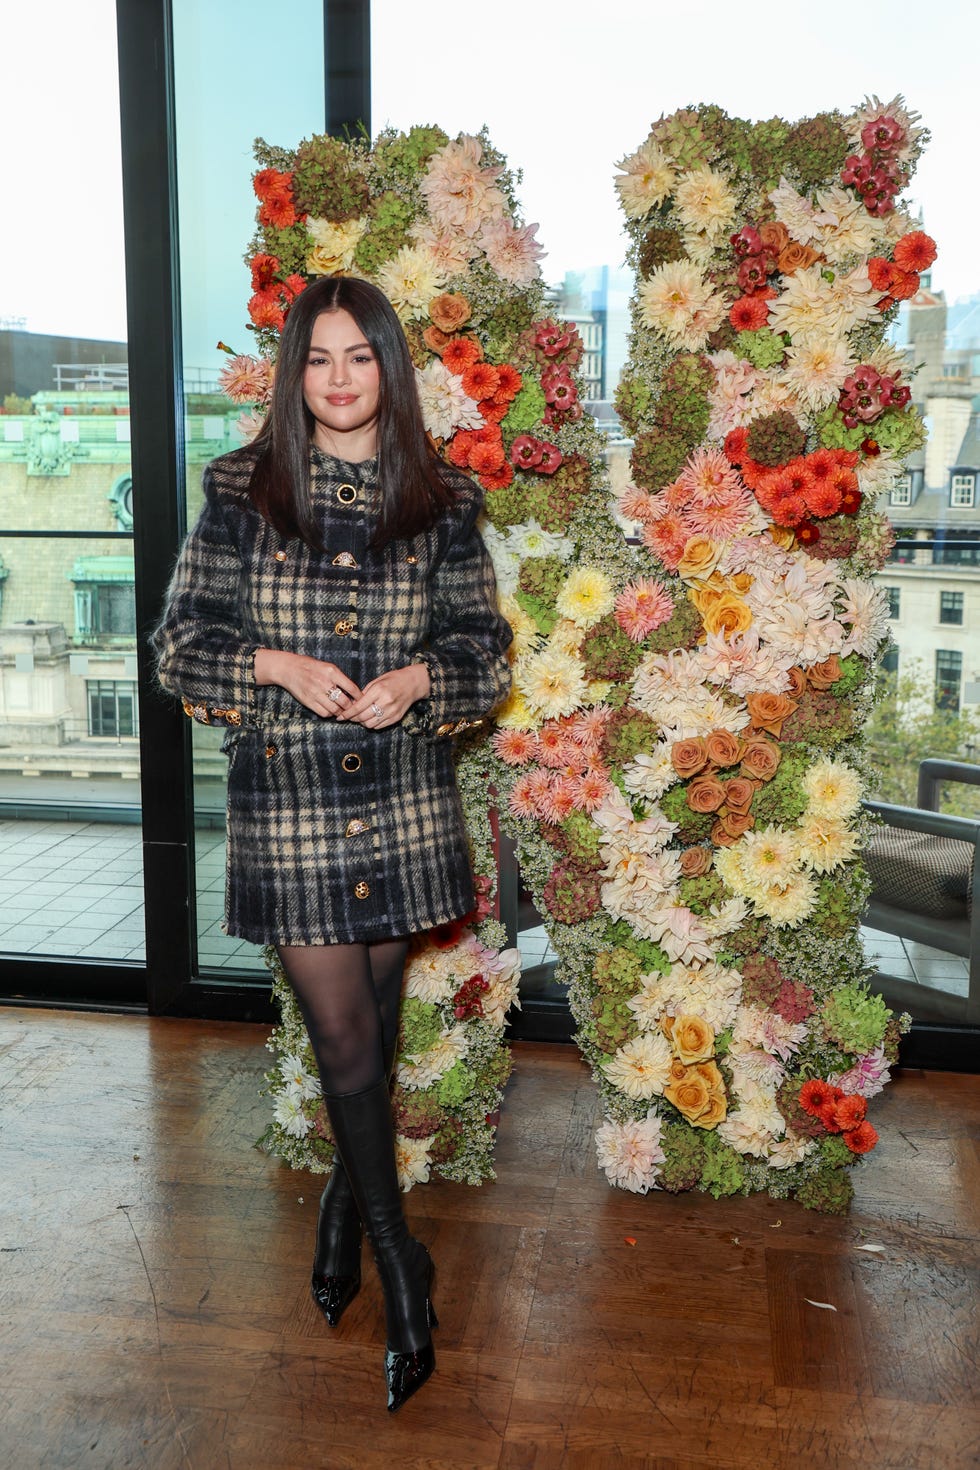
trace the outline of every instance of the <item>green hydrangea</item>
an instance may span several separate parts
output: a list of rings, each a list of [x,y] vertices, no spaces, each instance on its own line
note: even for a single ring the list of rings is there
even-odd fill
[[[849,430],[844,423],[842,414],[836,404],[832,404],[814,416],[813,423],[819,436],[820,444],[825,448],[854,450],[859,449],[864,440],[869,434],[869,426],[861,425]]]
[[[857,1055],[866,1054],[882,1043],[891,1014],[882,997],[858,985],[846,985],[837,987],[822,1005],[820,1019],[826,1036],[845,1052]]]
[[[680,235],[676,230],[659,226],[653,226],[646,232],[640,245],[638,256],[638,267],[640,275],[647,279],[661,265],[686,258],[686,250]]]
[[[369,188],[365,176],[356,165],[347,143],[323,133],[302,141],[297,151],[293,173],[293,194],[297,209],[311,217],[340,222],[367,214],[370,200]]]
[[[374,273],[408,241],[408,234],[413,216],[412,206],[404,199],[391,190],[379,196],[373,203],[371,210],[371,220],[368,230],[358,243],[354,256],[355,264],[365,272]]]
[[[560,845],[574,863],[584,866],[593,866],[600,863],[599,850],[601,831],[586,812],[574,810],[558,826],[556,830],[560,835]]]
[[[707,1153],[704,1133],[684,1124],[665,1124],[661,1134],[661,1146],[665,1156],[657,1181],[659,1185],[673,1193],[680,1193],[696,1187],[701,1179],[706,1163]]]
[[[631,996],[639,990],[643,969],[637,954],[620,944],[610,950],[597,954],[593,967],[593,977],[599,988],[607,992],[618,992]]]
[[[806,445],[806,433],[793,415],[785,410],[780,410],[754,420],[749,427],[747,438],[747,451],[751,458],[761,465],[772,467],[784,465],[804,452]]]
[[[587,676],[593,680],[610,680],[618,682],[628,680],[643,656],[641,648],[630,639],[619,626],[613,613],[609,613],[587,632],[582,649],[582,657]]]
[[[775,775],[754,794],[751,811],[758,825],[793,826],[802,816],[808,807],[808,799],[802,785],[802,779],[812,762],[804,748],[784,744],[780,746],[782,757]]]
[[[619,767],[629,763],[639,752],[650,754],[658,742],[660,731],[659,723],[650,716],[633,707],[624,707],[616,712],[608,721],[603,736],[603,749],[607,763]]]
[[[643,973],[658,971],[664,975],[670,972],[671,962],[664,952],[655,942],[643,938],[635,933],[626,920],[619,920],[607,925],[606,936],[614,945],[635,955],[639,962]]]
[[[722,902],[729,895],[725,885],[717,873],[710,871],[702,876],[681,878],[679,886],[679,895],[681,903],[690,908],[696,913],[705,914],[713,904]]]
[[[530,484],[524,478],[518,477],[508,486],[488,493],[485,499],[486,514],[495,527],[503,529],[511,525],[518,525],[533,517],[541,523],[541,515],[546,513],[548,492],[546,486]]]
[[[507,413],[501,424],[501,430],[508,448],[517,435],[531,432],[540,426],[546,407],[546,400],[538,378],[530,373],[524,373],[521,388],[511,403]]]
[[[262,238],[262,250],[276,257],[280,263],[279,275],[283,278],[291,274],[305,274],[307,259],[313,247],[313,242],[305,225],[297,224],[281,229],[270,226],[263,227]],[[246,263],[251,259],[247,256]]]
[[[639,1034],[636,1018],[630,1010],[627,1001],[620,996],[600,994],[592,999],[591,1006],[591,1020],[588,1028],[596,1045],[601,1052],[607,1056]]]
[[[631,458],[631,467],[636,483],[652,491],[657,491],[673,481],[682,469],[691,448],[686,437],[676,433],[657,431],[642,432],[635,440]]]
[[[661,432],[682,440],[690,450],[702,441],[707,431],[711,412],[707,394],[713,385],[713,372],[707,360],[695,354],[682,354],[676,358],[664,375],[662,391],[654,410],[653,418]]]
[[[788,164],[800,177],[804,185],[815,186],[838,175],[851,148],[839,113],[831,112],[819,114],[796,123],[790,130],[785,149],[785,157]]]
[[[854,1193],[852,1180],[848,1168],[827,1165],[817,1170],[797,1188],[795,1196],[798,1202],[806,1208],[829,1214],[846,1215]]]
[[[639,425],[648,413],[652,399],[652,392],[649,380],[640,375],[624,374],[616,390],[614,402],[616,410],[623,423],[631,434],[636,434]]]
[[[677,839],[686,845],[694,845],[707,839],[716,818],[714,813],[700,813],[692,811],[687,803],[687,787],[683,784],[672,788],[661,798],[660,806],[670,822],[678,823]]]
[[[882,448],[889,451],[898,459],[903,459],[922,446],[925,441],[925,427],[922,419],[912,404],[901,410],[889,410],[870,427],[870,434]]]
[[[786,344],[783,337],[766,326],[755,331],[743,331],[736,333],[736,354],[747,359],[753,366],[760,370],[765,370],[781,364],[786,352]]]
[[[702,123],[699,111],[694,108],[685,108],[667,116],[662,116],[651,128],[652,135],[674,163],[684,169],[694,169],[713,160],[717,152],[717,146]]]
[[[868,661],[856,653],[851,653],[841,660],[841,674],[831,687],[833,694],[840,698],[849,697],[864,685],[871,675],[871,669]]]
[[[700,613],[685,592],[676,599],[673,613],[667,621],[648,636],[643,645],[646,653],[667,653],[674,649],[691,648],[698,644],[703,635],[703,623]]]
[[[701,1188],[712,1194],[715,1199],[735,1194],[745,1189],[746,1181],[742,1157],[714,1133],[709,1133],[705,1138],[705,1158],[700,1181]]]
[[[511,294],[498,304],[483,319],[484,343],[487,359],[495,362],[512,361],[517,353],[520,340],[532,323],[535,313],[534,307],[525,295]]]
[[[408,997],[402,1002],[401,1015],[401,1054],[412,1056],[422,1055],[432,1047],[442,1032],[443,1020],[437,1007],[414,997]]]
[[[472,1090],[475,1080],[473,1073],[460,1059],[439,1081],[436,1087],[436,1094],[441,1107],[456,1107],[463,1103]]]
[[[438,126],[414,126],[409,132],[379,138],[375,148],[375,161],[380,172],[398,176],[407,181],[413,180],[432,156],[449,142],[449,136]]]
[[[868,883],[861,870],[852,867],[846,870],[847,878],[843,877],[840,869],[822,877],[818,882],[817,901],[810,921],[819,932],[829,937],[843,937],[858,924],[866,904],[868,893]]]

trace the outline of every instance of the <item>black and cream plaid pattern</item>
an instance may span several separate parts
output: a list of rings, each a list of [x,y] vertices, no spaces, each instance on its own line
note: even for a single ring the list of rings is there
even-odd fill
[[[227,925],[230,934],[255,942],[297,944],[349,942],[419,931],[468,913],[474,902],[470,860],[449,737],[484,718],[508,691],[510,628],[497,609],[492,565],[475,524],[482,493],[466,476],[448,469],[458,501],[429,532],[373,552],[366,547],[379,509],[375,461],[356,466],[312,453],[312,495],[323,525],[324,553],[282,537],[255,512],[247,493],[255,452],[248,447],[217,459],[204,473],[205,505],[179,559],[155,641],[160,681],[198,720],[228,726]],[[279,686],[255,686],[252,657],[258,647],[286,649],[336,663],[361,687],[376,676],[416,660],[426,662],[431,678],[431,695],[411,708],[401,724],[379,732],[316,717]]]

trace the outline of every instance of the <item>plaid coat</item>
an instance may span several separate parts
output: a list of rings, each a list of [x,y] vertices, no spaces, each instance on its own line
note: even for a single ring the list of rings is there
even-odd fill
[[[458,501],[428,532],[377,551],[367,547],[380,505],[375,461],[351,465],[311,450],[311,487],[326,550],[320,554],[296,539],[286,540],[255,512],[247,492],[256,455],[248,446],[216,459],[204,473],[204,510],[182,549],[155,641],[160,681],[195,719],[228,727],[224,746],[230,757],[228,784],[226,922],[229,933],[256,943],[312,944],[359,941],[412,933],[465,915],[474,905],[470,859],[454,768],[452,736],[483,721],[509,688],[509,626],[497,610],[492,565],[475,524],[482,494],[467,476],[446,469]],[[378,731],[315,716],[280,687],[254,684],[253,655],[260,646],[288,650],[336,663],[362,688],[371,678],[414,661],[425,662],[431,679],[431,694],[411,707],[400,724]]]

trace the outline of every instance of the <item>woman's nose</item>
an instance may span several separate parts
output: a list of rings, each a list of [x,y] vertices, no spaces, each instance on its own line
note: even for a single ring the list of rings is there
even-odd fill
[[[349,367],[346,361],[341,360],[333,363],[330,369],[330,382],[339,386],[348,383],[350,376]]]

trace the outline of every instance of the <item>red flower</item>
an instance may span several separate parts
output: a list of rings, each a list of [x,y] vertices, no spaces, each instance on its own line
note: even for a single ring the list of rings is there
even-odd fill
[[[884,257],[871,257],[868,262],[868,270],[869,278],[876,290],[890,292],[894,281],[900,273],[900,269]]]
[[[937,256],[937,248],[934,240],[922,231],[914,231],[900,239],[894,249],[894,261],[902,270],[910,272],[921,272],[933,264]]]
[[[729,311],[729,320],[735,331],[755,331],[765,326],[769,313],[767,300],[759,295],[754,296],[742,296],[735,301]]]
[[[811,479],[815,485],[821,485],[830,481],[839,467],[839,462],[834,451],[825,448],[821,448],[808,455],[807,462]]]
[[[292,180],[292,174],[286,173],[270,168],[257,171],[253,178],[253,189],[259,200],[263,202],[272,195],[283,190],[283,186],[291,190]]]
[[[272,288],[254,293],[248,304],[248,313],[253,323],[260,328],[268,327],[281,331],[285,320],[279,291]]]
[[[512,483],[514,474],[513,467],[505,461],[498,469],[484,472],[479,475],[480,484],[489,491],[505,488]]]
[[[499,365],[497,369],[499,380],[498,388],[494,396],[497,402],[511,402],[520,390],[523,382],[522,376],[512,365],[505,363]]]
[[[820,1109],[828,1103],[834,1101],[834,1087],[824,1079],[814,1078],[804,1082],[800,1088],[799,1099],[800,1106],[809,1113],[815,1116],[819,1114]]]
[[[541,459],[537,467],[539,473],[551,475],[559,468],[563,461],[563,456],[557,446],[543,441],[541,445],[542,453]]]
[[[271,285],[280,268],[280,260],[271,254],[259,253],[250,261],[252,292],[259,292]]]
[[[437,948],[444,950],[453,949],[459,941],[465,926],[463,920],[458,920],[436,926],[428,932],[428,937]]]
[[[867,1110],[867,1100],[859,1094],[846,1094],[835,1104],[835,1116],[841,1127],[845,1131],[855,1128],[865,1119]]]
[[[869,457],[877,457],[881,452],[879,444],[873,438],[869,437],[863,440],[860,447],[862,452]]]
[[[509,406],[505,403],[498,403],[493,397],[479,401],[478,407],[486,423],[499,425],[506,416]]]
[[[796,539],[802,545],[806,546],[814,544],[820,540],[820,531],[811,521],[802,521],[795,528]],[[815,515],[821,512],[814,511]]]
[[[446,345],[442,354],[442,360],[447,369],[451,372],[458,375],[463,373],[468,367],[482,358],[483,352],[481,345],[473,337],[461,337],[453,340]]]
[[[259,222],[265,225],[280,229],[287,228],[296,222],[296,214],[291,191],[292,176],[284,174],[279,176],[280,182],[266,193],[259,210]]]
[[[516,466],[523,469],[533,469],[540,464],[545,446],[543,442],[527,434],[516,436],[511,447],[510,456],[511,462]]]
[[[781,471],[782,481],[793,493],[806,499],[813,487],[814,483],[807,456],[798,456],[785,464]]]
[[[747,446],[748,430],[745,426],[731,430],[724,438],[724,452],[731,464],[738,465],[742,464],[747,456]]]
[[[767,269],[768,262],[765,255],[751,255],[743,258],[739,267],[737,278],[739,287],[745,292],[749,293],[766,285]]]
[[[562,410],[572,408],[577,401],[577,391],[568,368],[563,365],[552,365],[544,369],[541,376],[541,386],[547,402]]]
[[[910,299],[920,289],[920,276],[915,272],[898,271],[889,290],[893,299],[898,301]]]
[[[840,509],[841,513],[848,514],[855,514],[862,504],[863,498],[861,492],[855,488],[844,492],[841,498]]]
[[[864,1154],[872,1150],[878,1141],[879,1136],[871,1123],[865,1120],[861,1122],[855,1127],[846,1131],[843,1140],[848,1149],[857,1154]]]
[[[817,1111],[817,1115],[823,1123],[827,1130],[832,1133],[840,1133],[842,1130],[841,1126],[837,1120],[836,1111],[836,1107],[833,1102],[829,1102]]]
[[[485,362],[474,362],[462,372],[462,382],[464,391],[478,403],[483,399],[492,398],[499,386],[499,374],[496,368]]]

